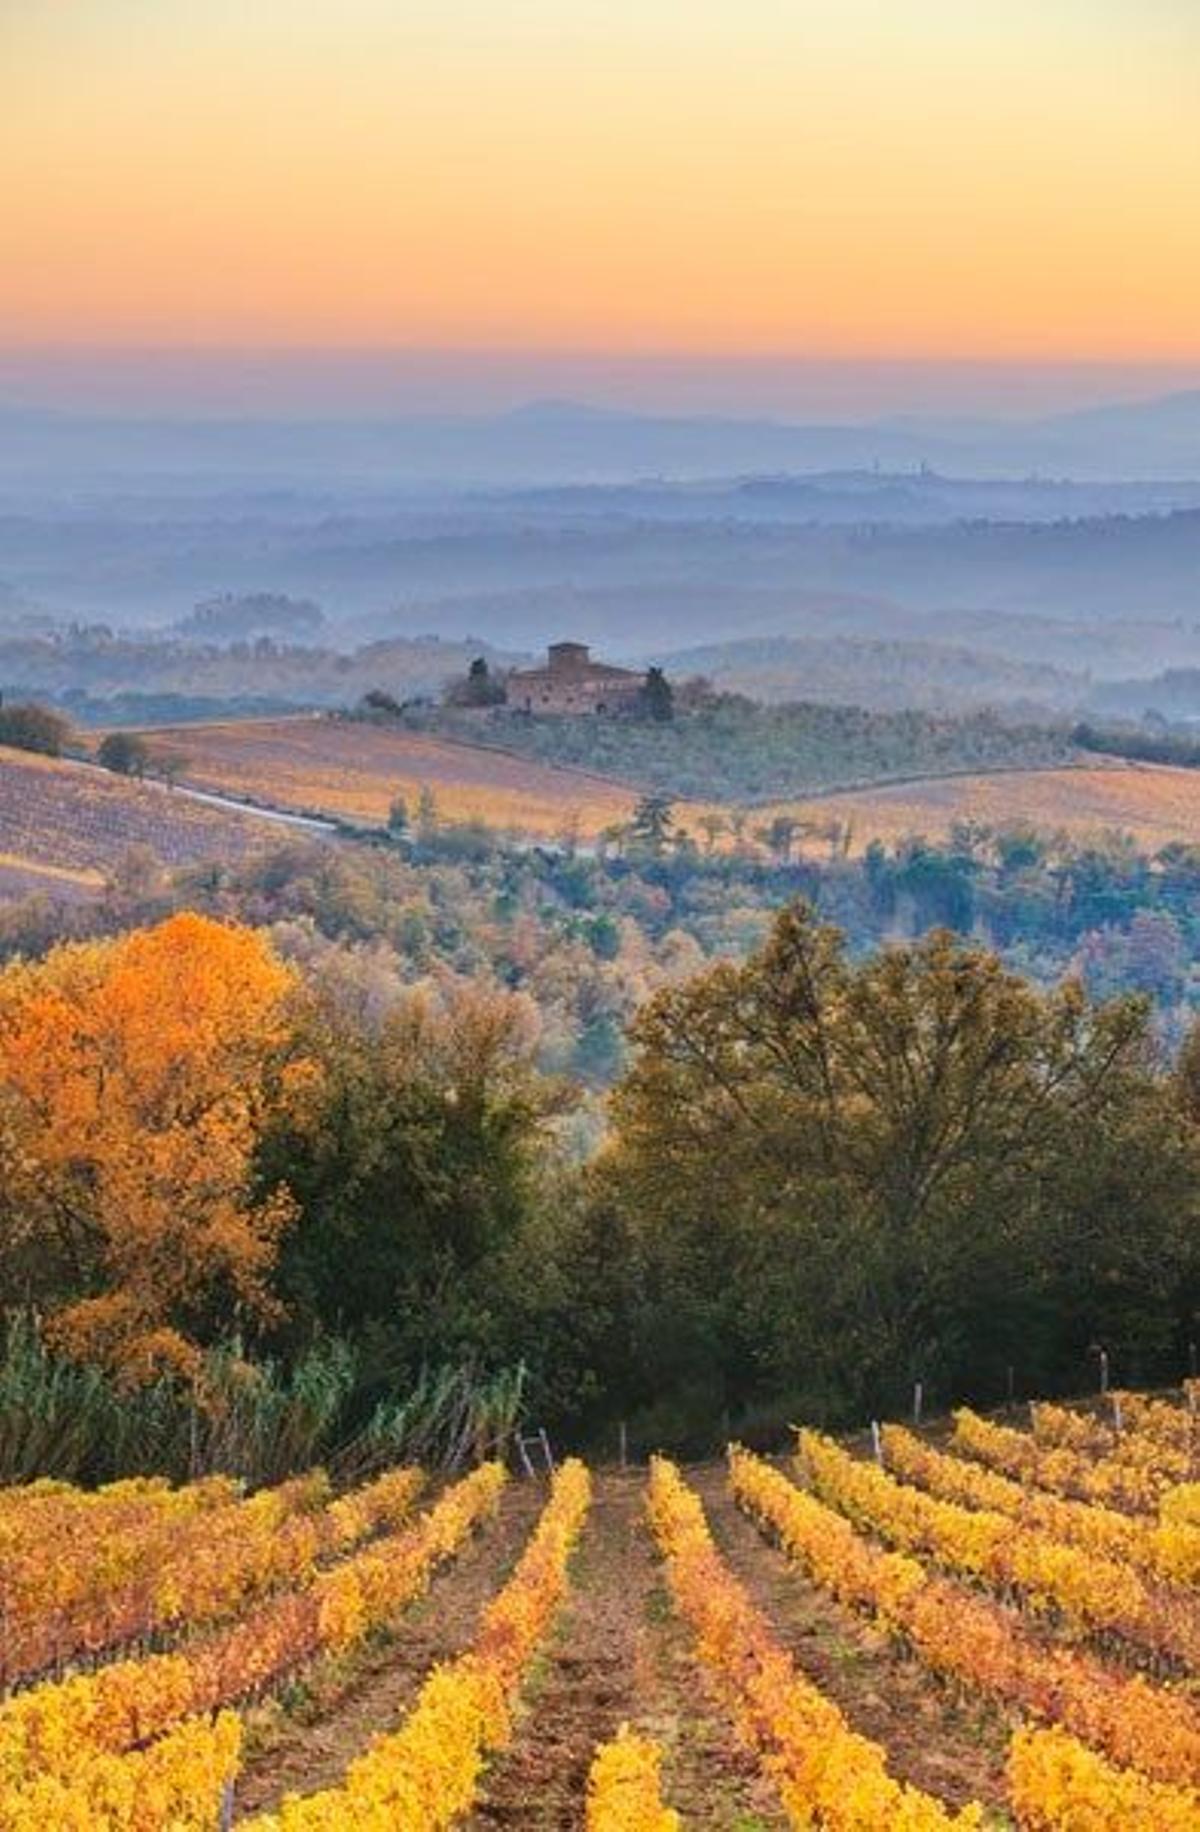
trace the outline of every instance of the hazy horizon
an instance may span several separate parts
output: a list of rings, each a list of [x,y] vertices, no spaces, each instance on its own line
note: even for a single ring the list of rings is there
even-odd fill
[[[163,347],[64,345],[0,349],[0,407],[86,414],[158,417],[252,417],[373,419],[412,414],[492,415],[555,399],[644,414],[723,416],[854,423],[893,416],[980,417],[1020,420],[1110,404],[1149,402],[1176,392],[1200,389],[1200,363],[917,361],[899,358],[852,361],[788,355],[739,357],[668,353],[545,350]]]

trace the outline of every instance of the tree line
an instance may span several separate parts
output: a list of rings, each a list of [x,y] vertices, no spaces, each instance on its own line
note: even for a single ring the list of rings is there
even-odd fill
[[[288,1368],[341,1342],[356,1370],[345,1428],[359,1429],[436,1367],[470,1367],[491,1378],[522,1365],[537,1414],[575,1442],[606,1443],[623,1419],[635,1444],[708,1449],[727,1428],[771,1438],[792,1415],[845,1424],[900,1407],[919,1378],[934,1402],[1077,1387],[1098,1344],[1124,1380],[1178,1376],[1200,1328],[1200,1043],[1193,1032],[1174,1066],[1162,1059],[1143,998],[1091,1002],[1077,981],[1040,992],[985,950],[943,931],[857,959],[802,900],[780,911],[763,946],[663,986],[639,1012],[602,1135],[585,1156],[571,1146],[580,1090],[538,1064],[536,1011],[520,992],[450,977],[404,986],[346,970],[346,960],[286,960],[261,930],[188,912],[111,938],[62,945],[0,973],[0,1302],[39,1321],[48,1352],[132,1395],[163,1381],[204,1400],[213,1354]]]

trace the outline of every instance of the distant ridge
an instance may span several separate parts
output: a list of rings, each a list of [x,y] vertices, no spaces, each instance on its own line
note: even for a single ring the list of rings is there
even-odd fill
[[[563,399],[537,399],[504,413],[486,416],[413,416],[390,419],[161,419],[70,414],[25,407],[0,407],[0,483],[31,472],[73,475],[186,474],[281,481],[346,475],[406,482],[501,483],[625,480],[658,476],[684,479],[758,471],[807,472],[882,467],[915,473],[925,466],[952,476],[990,478],[1042,475],[1083,479],[1200,479],[1200,390],[1189,390],[1141,402],[1095,407],[1033,420],[897,416],[855,424],[803,423],[763,417],[654,415]]]

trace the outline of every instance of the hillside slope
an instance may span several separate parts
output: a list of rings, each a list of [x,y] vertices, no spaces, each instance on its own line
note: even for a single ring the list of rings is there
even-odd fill
[[[237,861],[269,844],[279,831],[263,818],[209,806],[157,782],[139,782],[114,776],[86,764],[0,747],[0,889],[39,887],[60,894],[79,894],[98,888],[131,848],[146,848],[165,866],[182,866],[214,860]]]
[[[1200,771],[1102,760],[1094,766],[968,774],[834,792],[763,811],[767,817],[781,811],[818,825],[838,824],[851,835],[851,851],[860,852],[873,838],[892,843],[917,834],[933,840],[945,839],[956,822],[972,822],[996,829],[1027,826],[1048,832],[1062,831],[1077,839],[1115,830],[1130,833],[1151,851],[1176,841],[1200,845]]]
[[[187,782],[215,792],[255,798],[278,807],[317,812],[364,823],[384,824],[393,800],[403,797],[414,820],[423,788],[433,796],[438,815],[457,822],[475,819],[530,834],[555,835],[570,823],[587,836],[628,817],[635,796],[629,788],[588,772],[529,761],[481,746],[363,722],[297,717],[198,724],[145,732],[151,751],[179,758]]]

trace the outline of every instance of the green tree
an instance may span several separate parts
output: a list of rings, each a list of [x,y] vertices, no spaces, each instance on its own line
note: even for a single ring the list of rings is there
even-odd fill
[[[144,776],[150,761],[150,750],[145,740],[137,734],[120,731],[114,731],[107,734],[100,743],[97,753],[98,760],[103,767],[115,773],[130,776]]]
[[[1133,999],[1091,1008],[1074,984],[1043,996],[984,951],[962,947],[946,932],[851,963],[838,936],[801,904],[780,915],[769,944],[742,967],[727,963],[654,999],[633,1028],[637,1059],[613,1099],[615,1141],[601,1174],[602,1200],[618,1204],[636,1235],[652,1293],[642,1345],[649,1377],[659,1386],[718,1378],[720,1404],[739,1405],[765,1390],[799,1393],[844,1415],[897,1404],[917,1376],[945,1397],[998,1385],[1001,1368],[1015,1360],[1033,1383],[1080,1364],[1090,1339],[1128,1358],[1166,1356],[1191,1249],[1185,1217],[1194,1213],[1195,1148],[1153,1070],[1146,1006]]]
[[[459,982],[439,993],[411,988],[378,1020],[326,990],[312,1002],[301,1033],[321,1073],[305,1123],[280,1125],[262,1156],[267,1181],[286,1163],[300,1216],[285,1245],[281,1283],[303,1324],[348,1331],[408,1369],[496,1347],[496,1282],[502,1257],[526,1221],[546,1171],[548,1122],[564,1103],[562,1088],[538,1074],[532,1056],[537,1034],[524,1000],[492,989]]]
[[[630,841],[638,848],[655,856],[661,855],[670,840],[674,817],[672,800],[664,795],[652,793],[642,797],[635,808],[628,827]]]
[[[507,696],[503,681],[492,675],[486,658],[481,656],[474,659],[468,668],[466,702],[470,706],[484,707],[502,704]]]
[[[8,705],[0,703],[0,744],[55,757],[60,756],[71,740],[71,724],[66,718],[48,708],[32,703],[19,703]]]
[[[663,723],[671,721],[674,716],[674,693],[671,684],[660,667],[650,666],[647,671],[640,693],[642,710],[649,719]]]

